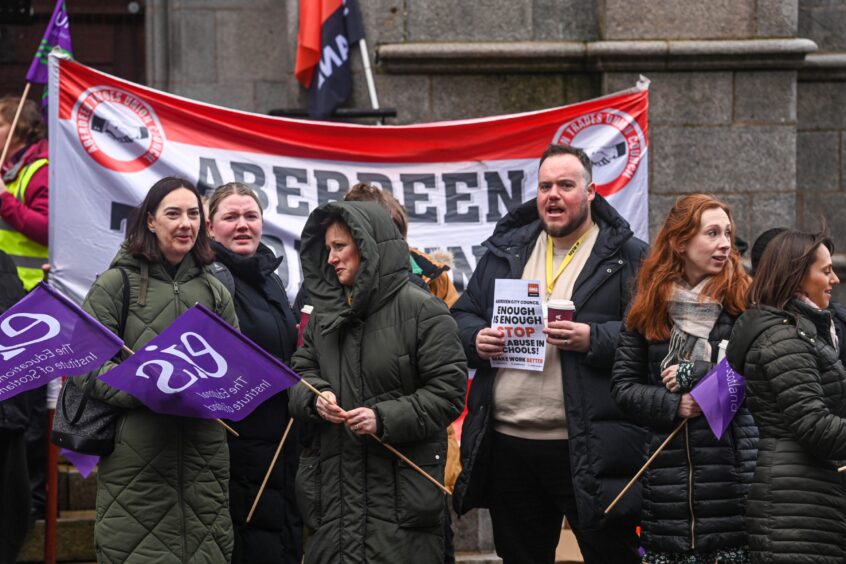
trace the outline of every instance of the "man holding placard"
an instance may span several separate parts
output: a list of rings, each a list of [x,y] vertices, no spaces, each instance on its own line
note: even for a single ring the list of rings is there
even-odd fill
[[[627,422],[610,397],[609,382],[615,346],[636,272],[647,245],[634,237],[629,225],[603,197],[596,193],[589,156],[582,150],[563,145],[551,145],[540,159],[537,200],[526,202],[499,222],[464,294],[452,309],[470,365],[478,369],[468,402],[469,412],[463,426],[462,471],[453,497],[459,514],[475,507],[490,507],[496,550],[506,563],[553,563],[564,515],[572,525],[586,562],[639,562],[635,526],[639,516],[639,495],[629,498],[628,505],[607,519],[602,514],[604,499],[610,501],[642,462],[643,430]],[[506,350],[506,332],[491,326],[497,279],[539,280],[544,312],[553,309],[558,316],[547,321],[543,371],[534,371],[511,367],[495,369],[490,364]]]

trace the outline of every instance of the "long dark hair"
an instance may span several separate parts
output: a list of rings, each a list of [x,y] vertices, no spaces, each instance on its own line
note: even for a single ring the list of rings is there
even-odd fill
[[[164,262],[164,257],[161,251],[156,235],[149,230],[147,224],[147,215],[154,215],[163,199],[170,193],[180,188],[184,188],[192,192],[196,197],[200,215],[200,222],[195,243],[190,252],[197,263],[203,265],[210,264],[214,258],[214,254],[210,246],[205,227],[205,216],[199,192],[193,184],[184,179],[176,177],[167,177],[158,181],[151,187],[142,203],[134,209],[129,218],[126,237],[127,252],[136,257],[143,258],[152,263],[159,263]]]
[[[782,309],[793,298],[810,268],[815,261],[818,248],[824,244],[832,254],[835,246],[824,226],[822,231],[817,233],[809,233],[791,229],[779,234],[766,246],[757,268],[748,296],[750,305],[766,305]]]

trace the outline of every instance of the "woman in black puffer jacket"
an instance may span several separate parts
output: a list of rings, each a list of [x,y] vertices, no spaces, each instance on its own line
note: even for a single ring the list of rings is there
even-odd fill
[[[229,483],[230,508],[235,535],[232,563],[266,563],[299,564],[302,559],[302,523],[295,499],[294,484],[300,452],[297,424],[292,428],[249,525],[246,519],[285,428],[290,420],[288,412],[288,391],[283,391],[266,401],[242,421],[229,423],[239,432],[239,437],[229,437],[231,479]],[[296,345],[296,321],[281,281],[275,272],[282,260],[260,241],[263,229],[261,208],[255,193],[246,185],[234,182],[219,187],[209,200],[209,230],[216,261],[211,268],[213,273],[233,291],[233,300],[241,331],[265,350],[289,365]],[[232,275],[227,282],[226,270]]]
[[[749,411],[742,407],[721,439],[716,438],[689,391],[718,361],[719,343],[729,338],[734,319],[743,311],[749,279],[733,246],[734,227],[728,206],[710,196],[694,194],[676,201],[637,277],[635,297],[618,345],[612,379],[612,395],[629,418],[650,429],[650,454],[685,417],[691,420],[649,467],[643,482],[642,545],[646,549],[645,564],[748,562],[746,535],[743,526],[744,503],[756,456],[757,431]]]
[[[787,231],[774,239],[765,250],[749,293],[750,309],[740,317],[735,327],[727,354],[730,364],[746,378],[747,404],[759,426],[760,438],[757,465],[747,504],[746,523],[753,563],[768,564],[840,564],[846,561],[846,482],[837,469],[846,457],[846,373],[837,353],[839,347],[828,309],[831,289],[839,281],[833,270],[831,256],[832,242],[825,235]]]

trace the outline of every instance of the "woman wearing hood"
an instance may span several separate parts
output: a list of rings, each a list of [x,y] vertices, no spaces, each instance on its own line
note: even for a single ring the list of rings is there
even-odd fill
[[[385,209],[375,202],[339,202],[322,205],[310,215],[302,235],[301,258],[306,286],[314,310],[304,334],[304,345],[294,354],[293,369],[331,401],[319,398],[303,385],[290,389],[290,408],[294,418],[317,425],[316,437],[301,458],[297,479],[297,497],[306,527],[311,530],[305,549],[305,563],[363,562],[374,563],[439,563],[443,561],[443,492],[368,435],[374,435],[393,446],[437,480],[442,483],[447,444],[445,428],[463,409],[466,385],[466,362],[455,325],[444,302],[409,282],[408,247]]]
[[[230,452],[230,509],[235,535],[232,563],[267,563],[300,564],[302,557],[302,526],[294,497],[294,482],[299,454],[298,428],[292,428],[249,525],[246,519],[281,437],[289,422],[287,391],[283,391],[265,402],[241,422],[230,422],[240,437],[228,436]],[[262,207],[255,193],[246,185],[235,182],[219,186],[210,198],[208,226],[216,262],[212,266],[212,272],[222,281],[228,281],[241,331],[266,351],[289,365],[296,346],[296,319],[290,307],[283,284],[275,272],[283,259],[261,242],[263,227]]]
[[[643,482],[641,542],[645,550],[644,564],[742,564],[748,562],[746,534],[743,529],[744,503],[753,469],[757,431],[749,411],[741,407],[724,435],[717,440],[689,391],[718,361],[719,342],[728,339],[736,318],[745,308],[745,295],[750,281],[740,262],[740,254],[734,247],[734,224],[728,206],[710,195],[694,194],[679,199],[671,209],[637,277],[635,297],[618,344],[612,379],[612,395],[629,418],[650,429],[649,452],[653,452],[685,417],[690,420],[648,469]]]
[[[756,468],[747,503],[746,524],[753,563],[782,564],[810,563],[819,564],[843,563],[846,558],[846,484],[838,468],[846,457],[846,373],[837,353],[839,347],[828,308],[833,286],[840,283],[832,264],[832,240],[824,233],[813,234],[789,230],[772,239],[763,253],[749,292],[750,309],[742,315],[735,326],[727,353],[730,365],[746,378],[746,402],[758,425],[761,434]]]

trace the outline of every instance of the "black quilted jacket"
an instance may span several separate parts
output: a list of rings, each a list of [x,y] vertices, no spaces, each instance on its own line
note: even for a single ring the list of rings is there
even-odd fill
[[[598,193],[591,205],[592,217],[601,229],[591,255],[578,277],[571,298],[576,306],[575,321],[590,324],[590,349],[587,353],[560,352],[568,426],[570,459],[579,523],[584,528],[599,527],[611,522],[623,526],[636,524],[640,516],[639,492],[637,488],[607,516],[602,512],[642,465],[645,431],[625,418],[609,394],[609,380],[615,346],[636,274],[648,247],[634,236],[628,224]],[[452,309],[470,365],[478,369],[468,398],[468,413],[463,424],[461,451],[462,470],[453,497],[455,508],[461,515],[473,507],[489,507],[487,485],[492,430],[493,384],[497,370],[475,353],[475,337],[479,330],[490,325],[493,308],[494,288],[496,278],[520,279],[541,229],[535,199],[523,204],[499,222],[493,234],[484,244],[487,251],[479,263],[465,292]]]
[[[674,552],[694,551],[703,553],[747,545],[746,535],[743,527],[744,503],[754,469],[758,433],[750,412],[743,406],[721,439],[717,440],[703,416],[692,419],[655,460],[643,478],[643,507],[641,540],[644,547],[653,551]],[[660,363],[668,353],[668,341],[649,342],[636,331],[623,331],[618,345],[612,380],[612,394],[623,411],[636,422],[650,429],[650,455],[681,421],[677,415],[681,394],[669,392],[660,379]],[[719,342],[729,337],[734,319],[723,311],[708,337],[712,347],[712,362],[716,362]],[[700,361],[695,364],[694,375],[698,380],[711,369],[713,363]]]
[[[843,475],[836,472],[846,454],[846,373],[831,342],[830,332],[830,314],[792,300],[785,310],[763,307],[749,310],[737,322],[727,354],[731,365],[746,377],[748,406],[758,423],[760,434],[758,462],[747,505],[746,525],[754,562],[778,564],[795,563],[833,564],[846,562],[846,489]]]

